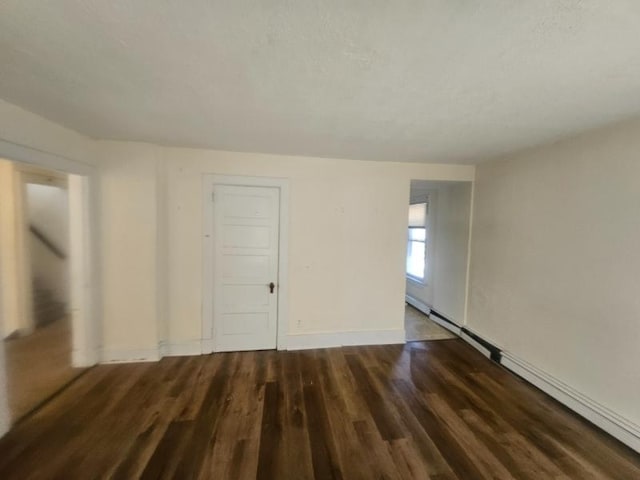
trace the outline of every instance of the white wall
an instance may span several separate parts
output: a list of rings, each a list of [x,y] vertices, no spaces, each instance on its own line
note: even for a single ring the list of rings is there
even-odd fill
[[[27,205],[27,216],[29,224],[33,225],[67,255],[69,252],[69,244],[68,197],[66,189],[55,186],[29,183],[26,187]],[[56,299],[68,305],[69,299],[69,274],[68,261],[58,257],[49,250],[35,235],[31,234],[29,238],[29,245],[31,261],[31,270],[32,278],[37,279],[41,286],[51,291]]]
[[[104,256],[105,351],[113,353],[111,359],[146,353],[158,341],[176,345],[194,345],[201,339],[203,294],[202,287],[202,231],[203,227],[202,178],[206,173],[288,178],[290,182],[291,208],[290,228],[288,329],[290,335],[310,335],[343,332],[397,332],[402,335],[403,319],[406,212],[410,178],[457,179],[471,180],[474,167],[353,161],[157,147],[150,145],[102,141],[106,153],[102,168]],[[152,328],[163,312],[159,305],[163,300],[168,310],[164,325]],[[166,245],[153,241],[162,231],[166,231]]]
[[[550,146],[480,165],[476,176],[470,284],[469,327],[519,357],[636,424],[640,425],[640,233],[640,121],[634,121]]]
[[[0,437],[10,429],[10,414],[7,390],[6,361],[4,351],[4,342],[0,340]],[[2,300],[0,296],[0,311],[2,308]],[[2,288],[2,283],[0,279],[0,288]]]
[[[421,284],[412,280],[406,279],[406,294],[424,303],[458,324],[464,324],[464,318],[471,198],[471,182],[414,182],[411,195],[413,200],[420,201],[428,194],[430,198],[430,223],[432,231],[432,245],[429,253],[431,264],[426,267],[430,270],[426,283]]]
[[[160,338],[159,300],[167,295],[166,291],[159,292],[159,284],[168,280],[160,277],[161,267],[159,263],[166,260],[166,252],[158,253],[158,197],[165,192],[158,192],[158,174],[160,166],[159,148],[141,144],[131,144],[112,142],[102,142],[102,164],[100,170],[101,211],[99,216],[103,263],[102,270],[103,337],[104,356],[109,359],[140,358],[155,359]]]
[[[464,316],[466,285],[471,201],[471,183],[457,183],[440,190],[437,201],[435,241],[434,274],[434,291],[433,308],[450,319],[460,324],[464,323]]]
[[[0,158],[0,275],[3,287],[0,292],[3,308],[0,314],[0,318],[2,330],[2,339],[16,332],[27,333],[33,329],[33,305],[30,260],[28,249],[28,236],[24,200],[24,192],[25,186],[22,179],[22,174],[13,162]]]

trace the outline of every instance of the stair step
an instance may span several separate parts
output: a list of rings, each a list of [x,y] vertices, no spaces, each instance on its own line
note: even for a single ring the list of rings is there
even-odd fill
[[[64,303],[56,301],[52,301],[45,304],[39,305],[34,308],[34,319],[36,326],[42,326],[62,318],[66,315],[66,307]]]
[[[64,304],[52,304],[54,305],[50,305],[42,306],[38,308],[34,309],[34,313],[36,316],[50,312],[55,311],[64,311],[66,310]]]
[[[60,319],[66,315],[66,304],[57,300],[53,290],[43,286],[43,282],[36,278],[33,283],[33,301],[34,323],[39,327]]]
[[[53,292],[51,290],[45,289],[36,289],[34,290],[33,291],[33,296],[36,297],[49,297],[53,296]]]

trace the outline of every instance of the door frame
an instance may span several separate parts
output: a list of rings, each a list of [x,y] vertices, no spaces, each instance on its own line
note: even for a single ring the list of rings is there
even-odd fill
[[[202,272],[203,276],[202,301],[202,353],[206,354],[214,352],[213,326],[214,328],[213,310],[214,300],[213,295],[213,276],[215,267],[215,261],[213,240],[215,234],[213,217],[214,213],[213,202],[214,187],[218,185],[278,188],[280,193],[279,204],[278,276],[277,280],[278,290],[277,318],[277,350],[285,350],[288,331],[288,296],[289,290],[288,277],[289,205],[289,180],[285,178],[208,174],[203,174],[203,231]]]
[[[69,269],[73,272],[70,276],[70,306],[72,322],[72,366],[77,367],[90,367],[100,362],[100,351],[102,339],[101,316],[100,277],[98,254],[99,249],[98,222],[98,169],[92,165],[62,156],[45,152],[28,147],[0,140],[0,157],[21,164],[33,165],[68,174],[68,202],[70,227],[69,248]]]

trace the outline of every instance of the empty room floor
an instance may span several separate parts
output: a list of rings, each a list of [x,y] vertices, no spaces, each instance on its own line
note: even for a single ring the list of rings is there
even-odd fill
[[[410,305],[405,304],[405,337],[407,341],[441,340],[455,338],[453,334],[436,323],[431,320],[428,316]]]
[[[84,370],[71,367],[71,330],[68,318],[63,318],[36,329],[32,334],[5,341],[5,350],[7,370],[9,399],[9,407],[14,421],[22,417],[44,400],[55,392]]]
[[[0,440],[0,479],[51,478],[78,479],[103,478],[328,479],[483,479],[487,478],[550,479],[640,479],[640,457],[480,354],[458,339],[387,346],[341,348],[298,352],[253,352],[165,358],[157,363],[97,366],[75,381],[62,393]]]

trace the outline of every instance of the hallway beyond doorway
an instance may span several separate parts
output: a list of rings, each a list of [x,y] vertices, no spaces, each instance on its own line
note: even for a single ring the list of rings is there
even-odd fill
[[[410,305],[405,304],[405,337],[407,341],[439,340],[456,338],[456,336],[431,320],[428,316]]]

